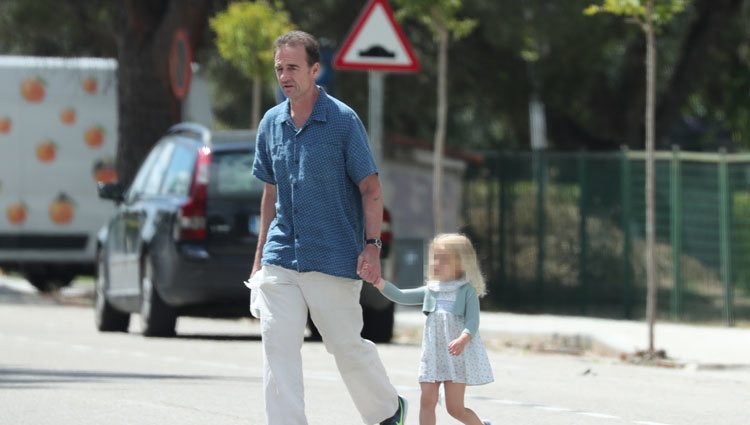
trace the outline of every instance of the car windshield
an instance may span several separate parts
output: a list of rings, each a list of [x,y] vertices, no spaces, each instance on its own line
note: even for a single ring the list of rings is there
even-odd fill
[[[264,186],[263,182],[252,175],[252,168],[254,156],[253,152],[243,151],[229,151],[227,152],[216,152],[212,153],[211,176],[209,186],[209,194],[213,196],[261,196]]]

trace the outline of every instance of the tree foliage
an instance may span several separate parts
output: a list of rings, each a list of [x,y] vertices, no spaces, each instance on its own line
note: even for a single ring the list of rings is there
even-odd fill
[[[217,14],[210,21],[210,26],[217,33],[216,44],[222,57],[228,61],[249,78],[260,77],[267,80],[273,80],[273,48],[272,44],[276,37],[294,28],[287,13],[278,6],[274,7],[264,0],[256,2],[240,2],[230,4],[228,9]]]
[[[437,36],[442,30],[447,30],[452,38],[456,40],[463,38],[469,34],[477,25],[479,19],[464,17],[460,16],[463,0],[395,0],[395,2],[400,8],[395,14],[396,18],[400,21],[407,19],[413,19],[419,22],[426,27],[432,34]]]
[[[230,4],[227,10],[220,12],[210,20],[210,26],[216,33],[216,44],[220,55],[235,67],[245,76],[254,81],[253,121],[252,126],[256,128],[260,117],[262,81],[273,80],[273,68],[274,54],[272,44],[276,37],[293,29],[289,16],[278,3],[274,6],[264,0],[260,0],[256,2],[239,2]]]
[[[608,13],[627,18],[634,21],[642,26],[646,24],[647,9],[642,0],[604,0],[603,4],[593,4],[584,9],[584,14],[589,15],[594,15],[600,13]],[[657,27],[661,27],[671,22],[674,17],[685,10],[688,0],[670,0],[666,1],[658,1],[654,3],[653,12],[650,17],[650,21]]]
[[[82,56],[115,57],[117,53],[116,42],[115,19],[118,8],[115,2],[107,0],[94,0],[83,2],[72,0],[57,1],[45,0],[3,0],[0,4],[0,54],[9,54],[44,56]]]
[[[604,14],[595,20],[581,13],[593,0],[463,0],[459,17],[477,20],[475,30],[450,44],[448,53],[454,65],[446,83],[450,94],[446,132],[446,146],[491,150],[528,147],[528,100],[534,74],[547,116],[548,140],[552,149],[618,149],[621,145],[643,148],[644,85],[642,74],[645,45],[640,29],[619,17]],[[660,57],[657,73],[656,148],[666,150],[674,143],[691,150],[715,150],[721,145],[731,150],[750,149],[750,37],[750,0],[692,0],[681,13],[663,25],[658,41]],[[122,2],[103,0],[77,1],[71,0],[3,0],[0,4],[0,54],[16,54],[117,57],[116,35]],[[429,29],[412,18],[400,24],[423,66],[419,74],[390,74],[386,86],[384,131],[429,140],[433,137],[437,121],[431,105],[437,104],[437,44]],[[367,0],[281,0],[296,26],[319,37],[325,46],[338,49]],[[221,62],[210,31],[204,34],[196,56],[203,65],[220,70],[212,74],[217,117],[225,126],[248,127],[250,106],[249,81]],[[336,72],[333,94],[350,104],[366,119],[367,97],[367,74],[360,72]],[[228,1],[213,0],[209,16],[225,8]],[[264,93],[263,108],[276,102],[271,93]],[[533,73],[529,69],[528,53],[534,54]],[[403,7],[391,1],[396,15]],[[163,2],[151,1],[156,9]]]

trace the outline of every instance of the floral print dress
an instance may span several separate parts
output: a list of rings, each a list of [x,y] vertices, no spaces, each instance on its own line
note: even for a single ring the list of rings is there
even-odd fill
[[[448,350],[449,343],[460,336],[465,327],[463,318],[452,313],[453,305],[456,298],[456,291],[467,282],[463,281],[442,282],[432,281],[427,283],[429,290],[436,292],[437,305],[435,311],[427,316],[422,343],[422,355],[420,363],[418,381],[423,382],[436,382],[449,381],[471,385],[480,385],[489,383],[494,381],[492,370],[484,345],[479,334],[473,335],[461,354],[456,356],[451,355]]]

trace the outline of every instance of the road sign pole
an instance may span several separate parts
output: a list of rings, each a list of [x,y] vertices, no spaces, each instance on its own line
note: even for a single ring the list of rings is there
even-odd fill
[[[341,70],[368,70],[369,97],[368,102],[368,121],[370,145],[376,163],[382,167],[384,82],[385,72],[418,72],[420,65],[402,30],[396,22],[387,0],[369,0],[342,46],[336,53],[333,63],[335,68]]]
[[[385,73],[378,71],[369,71],[368,75],[369,89],[368,116],[369,136],[371,149],[376,163],[380,168],[382,165],[383,127],[383,111],[384,83]]]

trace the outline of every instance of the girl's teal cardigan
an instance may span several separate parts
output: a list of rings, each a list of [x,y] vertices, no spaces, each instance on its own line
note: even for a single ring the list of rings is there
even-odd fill
[[[407,305],[422,305],[422,310],[426,316],[435,311],[436,305],[436,292],[429,290],[427,286],[417,288],[402,290],[397,287],[389,281],[385,281],[383,295],[389,299],[397,303]],[[461,286],[457,291],[456,298],[452,313],[456,315],[464,318],[465,329],[462,331],[471,335],[476,335],[478,331],[479,321],[479,299],[476,292],[472,286],[468,283]]]

